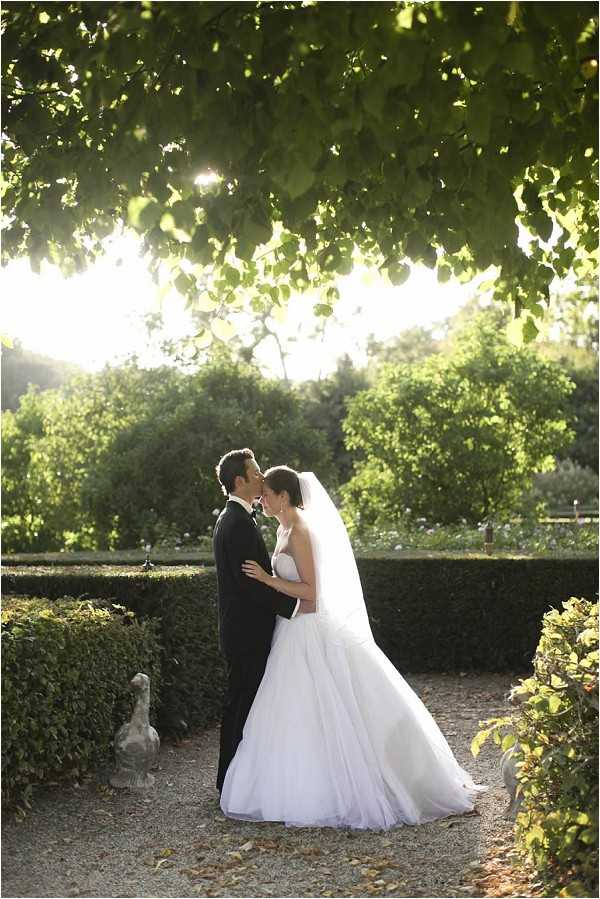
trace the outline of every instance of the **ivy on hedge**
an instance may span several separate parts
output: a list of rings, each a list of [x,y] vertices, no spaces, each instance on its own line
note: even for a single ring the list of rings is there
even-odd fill
[[[146,672],[151,680],[151,717],[155,717],[156,700],[160,690],[160,652],[157,623],[151,621],[139,622],[132,612],[122,608],[98,608],[91,602],[66,597],[52,601],[45,598],[11,597],[4,599],[2,615],[2,801],[10,805],[28,806],[35,784],[79,776],[108,760],[115,731],[132,713],[132,697],[127,684],[138,671]]]

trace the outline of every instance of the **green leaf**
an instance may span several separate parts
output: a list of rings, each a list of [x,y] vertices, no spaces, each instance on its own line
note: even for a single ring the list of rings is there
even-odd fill
[[[523,338],[526,344],[527,343],[534,341],[538,335],[539,330],[533,318],[528,317],[523,324],[522,329]]]
[[[536,234],[545,242],[549,240],[553,231],[553,223],[551,218],[542,210],[541,210],[530,217],[529,222]]]
[[[257,246],[267,243],[272,238],[272,228],[270,224],[257,221],[252,215],[248,215],[244,218],[241,230],[237,237],[236,250],[236,256],[243,261],[251,261]]]
[[[466,121],[467,133],[473,142],[480,145],[486,145],[489,141],[491,122],[491,108],[489,99],[487,95],[479,94],[473,94],[469,100],[466,112]]]
[[[333,313],[333,308],[329,305],[321,303],[315,305],[313,310],[315,315],[322,317],[330,317]]]
[[[538,825],[534,825],[525,833],[525,842],[527,846],[531,846],[536,843],[539,844],[543,844],[544,840],[544,832],[542,828]]]
[[[406,282],[410,276],[411,272],[410,266],[406,264],[393,264],[387,267],[388,278],[394,286],[400,286]]]
[[[195,283],[194,279],[184,272],[180,272],[180,273],[174,281],[174,285],[180,294],[187,295],[188,291],[193,287],[195,287]]]
[[[302,161],[298,161],[288,170],[273,175],[273,179],[284,189],[292,200],[294,200],[307,192],[313,184],[315,179],[315,172],[306,166]]]
[[[500,59],[504,67],[519,73],[526,75],[535,74],[534,52],[530,44],[521,41],[509,44],[504,46]]]
[[[128,213],[127,211],[128,223],[136,230],[142,232],[147,230],[157,223],[161,217],[162,210],[156,199],[141,196],[131,197],[131,199],[128,204]]]
[[[227,282],[230,287],[234,289],[240,285],[241,276],[239,270],[233,267],[228,265],[223,269],[223,273]]]
[[[549,697],[548,704],[548,710],[550,714],[556,714],[562,705],[562,701],[559,694],[553,694]]]

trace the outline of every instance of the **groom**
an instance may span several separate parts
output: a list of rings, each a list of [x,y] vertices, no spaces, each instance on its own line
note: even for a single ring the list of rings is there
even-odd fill
[[[219,630],[221,649],[226,661],[227,687],[221,726],[217,790],[221,792],[226,772],[241,740],[244,725],[265,670],[277,614],[289,619],[299,612],[314,612],[314,604],[285,596],[266,585],[243,574],[242,563],[246,560],[255,560],[268,574],[272,573],[269,555],[254,518],[252,502],[262,494],[263,476],[251,450],[246,448],[229,452],[223,456],[216,468],[217,477],[228,500],[215,525],[213,543],[218,585]]]

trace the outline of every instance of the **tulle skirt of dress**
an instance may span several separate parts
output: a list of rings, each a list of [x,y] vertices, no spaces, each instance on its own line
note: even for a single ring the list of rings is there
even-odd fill
[[[473,810],[476,793],[487,788],[475,784],[468,773],[460,767],[440,729],[419,698],[374,642],[358,645],[333,643],[320,628],[319,615],[300,615],[290,621],[278,617],[267,667],[244,729],[243,739],[227,772],[221,796],[221,808],[228,817],[245,820],[284,822],[294,826],[341,826],[378,829],[404,824],[414,825]]]

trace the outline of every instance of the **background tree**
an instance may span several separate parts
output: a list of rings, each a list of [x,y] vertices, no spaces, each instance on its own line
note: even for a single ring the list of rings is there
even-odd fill
[[[434,335],[432,329],[421,326],[415,326],[404,330],[394,337],[383,341],[377,340],[371,335],[367,344],[368,369],[373,374],[381,364],[411,364],[422,361],[426,358],[440,351],[441,347],[439,338]]]
[[[3,412],[3,536],[5,549],[27,551],[68,548],[95,549],[97,542],[90,506],[90,483],[104,465],[110,464],[112,442],[120,430],[143,417],[150,402],[177,382],[179,375],[174,369],[141,370],[133,363],[117,368],[107,367],[102,373],[79,376],[60,389],[39,392],[34,390],[22,397],[17,412]]]
[[[30,384],[38,386],[42,390],[59,387],[76,374],[82,373],[82,369],[75,364],[54,359],[25,349],[19,342],[15,342],[13,347],[6,346],[2,348],[1,369],[1,405],[3,410],[16,410],[20,396],[26,393]]]
[[[344,423],[348,448],[359,455],[355,475],[343,490],[346,511],[359,526],[404,515],[406,509],[436,522],[479,521],[514,510],[535,472],[554,468],[554,455],[562,450],[572,437],[566,423],[567,399],[572,386],[556,365],[539,359],[532,351],[513,347],[495,327],[478,321],[461,338],[452,356],[434,356],[417,366],[385,366],[375,386],[350,400],[348,417]]]
[[[3,3],[3,206],[8,223],[2,246],[4,260],[27,254],[36,268],[44,258],[61,265],[65,275],[78,271],[103,252],[102,239],[120,223],[128,223],[141,234],[155,271],[171,257],[173,284],[203,312],[206,326],[196,337],[202,347],[211,329],[220,336],[231,304],[248,295],[255,312],[288,302],[291,290],[322,289],[317,314],[329,315],[337,295],[336,276],[350,272],[357,253],[399,284],[410,274],[406,259],[437,267],[439,279],[466,278],[493,265],[498,272],[495,296],[537,316],[554,275],[587,271],[597,248],[598,71],[596,3],[278,3],[144,2]],[[527,254],[518,246],[518,220],[534,235]],[[556,244],[547,244],[555,222],[562,228]]]
[[[189,534],[194,538],[212,532],[215,508],[221,508],[225,500],[216,479],[215,464],[227,450],[241,446],[251,446],[262,468],[284,463],[301,470],[313,470],[327,481],[332,477],[332,464],[325,438],[307,424],[302,403],[282,385],[262,377],[251,367],[239,364],[205,366],[196,374],[181,381],[176,398],[163,396],[160,402],[153,404],[144,418],[119,433],[112,446],[110,463],[99,470],[93,486],[95,527],[98,535],[111,535],[110,544],[116,547],[133,546],[142,538],[153,542],[160,536]]]
[[[3,434],[4,548],[8,551],[121,548],[132,548],[142,540],[206,535],[214,523],[213,510],[225,502],[215,476],[215,465],[227,449],[250,444],[263,466],[285,463],[298,468],[315,470],[326,482],[334,478],[329,450],[322,434],[309,428],[300,399],[275,381],[266,380],[255,369],[228,361],[205,366],[190,376],[171,368],[139,369],[134,363],[77,379],[61,390],[27,393],[16,413],[5,412]]]
[[[336,370],[327,377],[302,383],[296,388],[298,394],[305,402],[306,425],[323,434],[326,440],[335,469],[335,486],[345,483],[351,476],[353,464],[352,457],[345,444],[342,423],[347,414],[347,404],[350,399],[368,386],[368,377],[364,370],[356,368],[348,354],[339,358]]]

